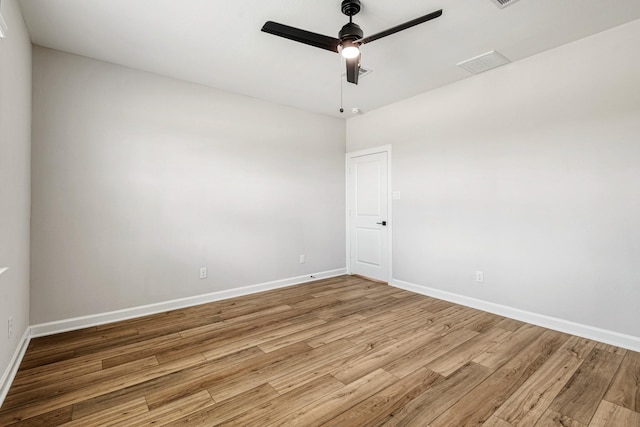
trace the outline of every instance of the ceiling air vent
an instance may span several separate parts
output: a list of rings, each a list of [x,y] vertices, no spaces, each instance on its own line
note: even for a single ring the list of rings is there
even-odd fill
[[[471,73],[476,74],[510,63],[511,61],[496,51],[491,51],[459,63],[457,65]]]
[[[359,78],[365,77],[373,72],[373,70],[363,68],[362,66],[359,70]],[[341,74],[342,77],[346,76],[346,72],[345,72]]]
[[[519,0],[490,0],[497,6],[501,9],[511,5]]]

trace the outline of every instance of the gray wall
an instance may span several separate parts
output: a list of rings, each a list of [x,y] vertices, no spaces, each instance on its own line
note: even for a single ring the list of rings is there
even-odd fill
[[[126,308],[345,267],[344,236],[344,179],[345,121],[307,112],[34,46],[34,70],[32,254],[32,324]],[[209,279],[198,279],[199,266],[208,266]],[[306,254],[307,264],[299,264],[299,254]]]
[[[2,0],[2,13],[8,27],[8,37],[0,40],[0,269],[9,266],[9,270],[0,276],[0,377],[4,373],[29,323],[29,234],[30,200],[30,141],[31,119],[31,43],[16,0]],[[7,323],[9,316],[13,316],[13,337],[8,340]]]
[[[393,202],[393,270],[395,279],[444,291],[640,337],[640,63],[640,20],[347,121],[347,151],[387,144],[393,144],[393,189],[401,192],[401,199]],[[475,284],[475,270],[483,270],[485,284]]]

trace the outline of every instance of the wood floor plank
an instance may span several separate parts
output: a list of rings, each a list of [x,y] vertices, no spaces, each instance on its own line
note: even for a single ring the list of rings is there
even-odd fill
[[[314,380],[277,397],[270,401],[248,410],[242,414],[219,425],[226,426],[264,426],[279,421],[292,413],[298,408],[305,407],[324,397],[329,394],[344,388],[344,384],[339,381],[330,375],[325,375]]]
[[[148,425],[327,426],[353,427],[384,426],[454,427],[477,426],[639,427],[640,387],[640,353],[560,333],[353,276],[341,276],[273,290],[31,340],[17,374],[0,411],[0,426],[118,425],[127,427]]]
[[[138,330],[132,327],[127,327],[96,333],[86,332],[81,335],[73,335],[74,339],[64,336],[59,342],[54,342],[37,338],[33,340],[33,347],[27,356],[25,353],[25,359],[28,360],[39,357],[42,354],[48,354],[62,352],[66,352],[70,350],[75,351],[89,347],[93,345],[99,344],[107,340],[110,342],[121,342],[120,340],[139,336]],[[95,328],[90,328],[89,331],[95,331]]]
[[[443,380],[442,376],[426,368],[420,368],[396,382],[376,393],[339,415],[322,425],[326,427],[360,426],[373,425],[382,421],[390,414],[399,409],[432,386],[434,384]]]
[[[193,413],[201,411],[216,404],[206,390],[197,393],[155,409],[143,414],[126,420],[126,427],[138,427],[154,425],[164,425],[178,420]]]
[[[239,323],[246,322],[251,322],[258,319],[271,316],[276,315],[293,310],[292,306],[280,304],[276,306],[258,310],[246,314],[235,316],[221,316],[226,323],[227,324]]]
[[[442,377],[442,381],[437,381],[429,388],[405,405],[393,411],[378,423],[386,427],[405,426],[413,426],[422,427],[427,425],[461,399],[491,374],[491,370],[485,367],[471,362],[459,370],[448,378]]]
[[[62,425],[66,427],[81,427],[94,425],[105,426],[127,423],[129,419],[139,415],[148,413],[148,409],[144,397],[142,397],[137,399],[125,402],[124,403],[107,408],[102,411],[85,418],[74,419],[74,420]]]
[[[209,312],[205,312],[198,316],[188,316],[184,313],[180,313],[184,316],[173,321],[166,321],[156,318],[160,315],[152,315],[146,322],[136,325],[136,330],[141,337],[156,336],[159,334],[165,335],[174,333],[178,333],[184,330],[188,330],[200,326],[219,322],[223,320],[222,317]]]
[[[270,382],[276,383],[279,378],[292,376],[301,371],[307,371],[313,367],[326,363],[326,354],[338,354],[349,349],[348,343],[339,341],[318,349],[308,347],[303,351],[298,350],[300,343],[279,350],[284,356],[273,360],[269,363],[249,370],[246,369],[215,383],[207,389],[216,402],[221,402],[255,385]],[[289,347],[295,351],[286,351]],[[275,353],[267,353],[271,355]]]
[[[453,306],[437,313],[435,321],[426,329],[436,334],[445,334],[450,332],[455,329],[464,327],[468,323],[472,322],[482,315],[482,313],[467,307],[461,309],[457,306]]]
[[[601,401],[600,405],[595,413],[593,418],[588,427],[599,427],[622,426],[640,426],[640,413],[630,410],[606,401]]]
[[[163,364],[181,359],[197,353],[196,349],[192,347],[185,351],[185,340],[181,337],[168,342],[164,342],[158,345],[154,345],[150,343],[144,342],[139,346],[137,351],[133,351],[103,359],[103,368],[107,369],[111,367],[121,365],[126,363],[153,355],[157,359],[159,364]]]
[[[66,393],[49,396],[38,399],[38,405],[33,405],[33,402],[28,402],[22,406],[5,409],[6,401],[0,412],[0,425],[7,424],[36,416],[50,411],[117,390],[126,388],[133,385],[143,383],[152,379],[162,377],[174,372],[182,370],[188,367],[204,363],[204,358],[199,354],[188,359],[165,365],[154,366],[129,375],[108,379],[72,390]]]
[[[487,331],[468,340],[429,363],[425,365],[433,371],[445,376],[448,376],[472,360],[480,354],[497,346],[503,340],[512,334],[512,332],[498,328],[492,328]]]
[[[309,298],[307,294],[305,299],[299,302],[294,304],[289,304],[295,309],[304,310],[310,312],[323,308],[331,307],[340,303],[341,300],[332,296],[323,297],[319,297]]]
[[[594,349],[565,386],[549,408],[583,424],[588,425],[599,404],[606,392],[613,377],[622,361],[623,357],[605,350]]]
[[[433,313],[437,313],[455,306],[456,305],[452,303],[447,301],[439,300],[435,300],[434,302],[430,302],[425,309],[430,312]]]
[[[504,318],[491,313],[482,312],[479,316],[472,321],[465,324],[464,327],[467,329],[481,333],[485,332],[495,327],[504,320]],[[505,328],[499,328],[507,331],[513,332],[511,329]]]
[[[241,364],[254,362],[256,357],[264,353],[255,347],[212,361],[208,361],[170,373],[166,375],[124,388],[115,390],[74,404],[74,412],[78,417],[85,416],[97,412],[110,405],[133,399],[173,387],[177,383],[191,381],[194,377],[202,381],[208,375],[228,375],[245,368]],[[199,393],[195,391],[185,396]],[[151,408],[152,412],[157,408]]]
[[[231,419],[255,407],[279,397],[279,394],[268,384],[262,384],[222,403],[215,404],[187,415],[177,420],[165,424],[165,426],[214,426]]]
[[[495,416],[491,416],[487,421],[482,424],[482,427],[513,427],[513,425]]]
[[[626,354],[614,378],[613,382],[605,395],[604,399],[619,406],[636,412],[640,412],[640,353],[629,351]]]
[[[32,427],[55,426],[61,425],[72,420],[72,406],[70,405],[62,408],[55,409],[49,412],[43,413],[37,416],[19,421],[9,424],[0,424],[4,426],[19,427]]]
[[[547,361],[568,338],[566,335],[552,331],[545,331],[541,336],[522,351],[513,359],[501,367],[431,423],[433,427],[442,427],[457,426],[461,427],[482,424],[492,415],[496,408],[500,407],[508,398],[517,389],[538,369]]]
[[[552,410],[547,410],[540,419],[535,425],[535,427],[587,427],[587,425],[580,422],[572,419],[566,415],[560,414]],[[623,426],[626,427],[634,427],[632,426]]]
[[[315,348],[338,340],[357,335],[361,335],[368,330],[368,325],[363,322],[358,322],[353,327],[345,328],[339,328],[326,331],[309,339],[305,340],[306,343]]]
[[[227,350],[236,342],[249,339],[274,330],[283,327],[291,326],[292,322],[288,319],[276,319],[272,318],[267,321],[254,322],[245,324],[238,324],[228,325],[224,323],[213,330],[198,328],[197,333],[181,333],[182,340],[171,348],[157,354],[158,359],[161,364],[181,358],[187,353],[211,351],[225,345]],[[211,359],[216,355],[209,354]]]
[[[585,358],[594,347],[595,342],[577,337],[572,337],[535,372],[509,398],[493,415],[500,418],[511,424],[519,426],[534,426],[538,420],[544,413],[558,394],[580,366]]]
[[[478,335],[476,332],[464,329],[457,329],[446,335],[442,336],[437,336],[432,340],[427,342],[421,346],[416,346],[409,352],[397,358],[384,366],[384,369],[400,378],[401,378],[426,365],[439,357],[451,352],[457,347]]]
[[[411,298],[404,298],[400,300],[388,297],[384,299],[374,299],[371,301],[371,305],[357,313],[360,316],[366,319],[371,319],[380,316],[387,316],[391,314],[396,314],[400,312],[404,314],[409,313],[414,313],[418,311],[426,311],[424,307],[426,302],[419,299]],[[396,320],[404,319],[404,316],[395,316]]]
[[[473,361],[494,370],[499,368],[514,357],[524,348],[541,335],[544,331],[544,329],[531,325],[524,325],[517,330],[498,346],[489,349],[476,357]]]
[[[495,325],[495,326],[505,329],[513,331],[515,331],[519,329],[523,326],[527,324],[523,322],[515,319],[505,318]]]
[[[135,344],[136,345],[151,338],[164,336],[163,332],[159,331],[151,334],[142,335],[140,334],[136,334],[126,335],[115,338],[110,338],[102,339],[88,345],[83,345],[74,349],[74,357],[99,353],[106,349],[112,348],[112,346],[123,346],[131,344]]]
[[[60,344],[70,341],[81,340],[85,338],[86,336],[97,333],[97,327],[94,326],[60,333],[53,335],[38,337],[30,341],[29,346],[29,350],[37,350],[39,347],[48,345],[51,346],[56,347]],[[28,358],[26,354],[24,358]]]
[[[120,365],[143,359],[152,356],[157,356],[159,352],[175,347],[181,338],[180,333],[171,333],[171,334],[155,337],[125,345],[119,345],[111,347],[107,347],[97,352],[91,354],[80,356],[75,356],[67,361],[71,363],[85,363],[98,359],[102,360],[102,365],[103,369],[108,369]]]
[[[366,326],[356,334],[351,334],[345,337],[352,341],[357,342],[364,342],[380,335],[385,335],[400,341],[408,338],[416,334],[422,334],[428,332],[428,325],[425,321],[426,312],[419,307],[404,310],[401,315],[385,310],[380,314],[367,318],[360,324]]]
[[[297,426],[313,427],[318,426],[330,420],[365,399],[395,382],[397,378],[382,369],[379,369],[338,390],[328,395],[311,404],[300,409],[288,416],[282,419],[269,424],[270,427]]]
[[[314,314],[321,319],[329,320],[341,318],[359,313],[372,307],[375,302],[373,302],[369,299],[359,299],[352,301],[342,301],[334,306],[317,310]]]
[[[157,359],[153,356],[142,360],[119,366],[110,369],[91,372],[79,377],[64,378],[59,378],[57,382],[40,387],[36,387],[30,390],[12,393],[8,395],[3,406],[9,407],[18,407],[23,405],[27,405],[33,400],[40,400],[49,399],[60,396],[78,389],[89,387],[93,384],[105,381],[112,380],[129,375],[134,375],[140,371],[158,366]]]
[[[324,357],[304,366],[294,370],[287,370],[285,375],[275,378],[271,378],[269,381],[280,394],[288,393],[301,385],[333,372],[341,366],[348,364],[352,361],[377,352],[381,349],[387,347],[397,341],[385,337],[381,337],[376,341],[371,341],[366,343],[358,344],[352,343],[347,340],[341,340],[334,343],[339,343],[340,351],[324,352]]]
[[[628,350],[608,344],[599,342],[595,344],[597,349],[606,351],[623,356],[627,353]]]
[[[374,353],[365,355],[348,363],[331,373],[339,380],[346,384],[350,383],[360,378],[373,371],[386,365],[394,360],[411,352],[415,345],[421,346],[435,338],[433,334],[428,331],[405,340],[396,342],[388,346],[382,348],[378,351]]]
[[[211,349],[201,352],[209,361],[238,351],[257,346],[261,344],[299,332],[304,329],[326,323],[323,319],[312,319],[311,321],[285,326],[257,335],[252,335],[248,337],[232,341],[225,344],[219,345]]]
[[[101,360],[83,360],[71,359],[61,362],[42,366],[18,372],[12,384],[12,394],[18,394],[24,391],[29,391],[38,388],[57,383],[62,378],[71,378],[84,375],[102,370],[103,365]]]
[[[21,363],[19,370],[27,370],[33,368],[38,367],[57,362],[61,362],[73,358],[75,355],[74,350],[67,350],[64,352],[39,353],[37,356],[32,356],[26,359],[27,354],[30,354],[30,344]]]
[[[154,409],[170,402],[211,387],[229,377],[233,378],[241,372],[256,370],[275,364],[279,364],[293,355],[311,350],[305,343],[298,343],[288,347],[252,358],[244,363],[231,365],[223,369],[211,369],[211,365],[204,365],[198,366],[191,370],[183,370],[170,382],[147,392],[146,397],[150,409]]]
[[[320,334],[335,330],[347,328],[362,320],[355,316],[348,316],[343,319],[328,323],[322,320],[317,326],[313,327],[306,326],[302,330],[278,337],[259,344],[258,347],[265,352],[269,352],[292,344],[300,341],[304,341],[315,337]]]

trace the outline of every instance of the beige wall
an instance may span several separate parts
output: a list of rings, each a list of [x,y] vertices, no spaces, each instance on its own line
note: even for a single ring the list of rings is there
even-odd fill
[[[30,139],[31,117],[31,43],[16,0],[2,0],[1,10],[8,27],[8,37],[0,40],[0,269],[9,266],[9,270],[0,276],[0,377],[4,373],[29,323],[29,234],[30,200]],[[13,316],[13,337],[8,339],[7,320]]]
[[[34,51],[33,201],[32,222],[32,324],[122,309],[345,267],[344,238],[344,181],[345,121],[303,111],[35,46]],[[199,266],[208,266],[209,277],[203,281],[198,278]],[[299,264],[299,254],[306,254],[307,264]]]
[[[401,199],[393,202],[393,271],[395,279],[497,304],[640,337],[640,48],[640,20],[349,120],[347,124],[347,151],[387,144],[393,144],[393,189],[401,192]],[[475,283],[475,270],[484,271],[484,285]]]

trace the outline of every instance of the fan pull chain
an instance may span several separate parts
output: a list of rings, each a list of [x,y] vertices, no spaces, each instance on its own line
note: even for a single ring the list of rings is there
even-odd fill
[[[342,113],[344,112],[343,103],[343,80],[341,75],[339,75],[340,83],[340,113]]]

